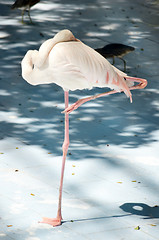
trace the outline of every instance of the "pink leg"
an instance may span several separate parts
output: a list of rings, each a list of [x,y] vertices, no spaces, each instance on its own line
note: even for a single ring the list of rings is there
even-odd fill
[[[85,98],[79,100],[70,106],[71,107],[65,108],[65,110],[61,113],[68,113],[68,114],[75,110],[84,103],[94,99],[108,95],[117,93],[116,89],[111,91],[100,94],[94,95],[96,96],[92,96]],[[129,90],[140,89],[145,88],[147,84],[147,81],[145,79],[130,77],[126,77],[126,79],[127,79],[134,82],[136,82],[140,83],[135,86],[130,87]]]
[[[89,101],[92,100],[96,99],[97,98],[112,94],[116,93],[118,92],[114,90],[112,91],[111,91],[104,93],[93,96],[88,97],[86,98],[80,99],[69,107],[62,112],[63,113],[68,113],[68,114],[75,110],[84,103]]]
[[[62,164],[61,175],[59,191],[59,201],[58,206],[57,217],[55,218],[46,218],[45,216],[41,222],[41,223],[45,223],[49,224],[53,226],[56,226],[61,225],[62,216],[61,209],[62,193],[63,183],[64,173],[66,157],[69,144],[69,114],[67,113],[65,113],[65,136],[63,146],[63,157]],[[66,90],[65,93],[65,109],[67,109],[68,108],[69,96],[68,92]]]

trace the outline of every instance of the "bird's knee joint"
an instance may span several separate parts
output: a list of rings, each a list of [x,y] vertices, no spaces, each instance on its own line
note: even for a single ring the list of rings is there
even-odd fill
[[[64,142],[63,146],[63,150],[66,151],[67,151],[67,150],[69,146],[69,141],[65,142]]]

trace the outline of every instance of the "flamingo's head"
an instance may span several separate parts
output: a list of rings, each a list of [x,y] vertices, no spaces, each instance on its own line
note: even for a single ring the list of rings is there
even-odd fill
[[[77,40],[71,31],[67,29],[63,29],[65,30],[62,30],[59,32],[54,36],[54,40],[57,42],[64,42],[73,41],[77,41]]]

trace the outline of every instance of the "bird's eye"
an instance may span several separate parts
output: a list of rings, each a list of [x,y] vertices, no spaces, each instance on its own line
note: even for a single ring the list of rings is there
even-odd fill
[[[34,69],[34,65],[33,63],[32,69]]]

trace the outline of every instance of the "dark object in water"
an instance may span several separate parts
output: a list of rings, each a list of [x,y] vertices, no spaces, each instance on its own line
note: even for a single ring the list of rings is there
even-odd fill
[[[115,57],[117,57],[123,61],[124,63],[124,71],[126,71],[126,62],[122,57],[127,54],[135,50],[135,48],[133,47],[118,43],[113,43],[106,45],[102,48],[94,49],[104,57],[107,58],[113,58],[113,65],[115,62]]]

